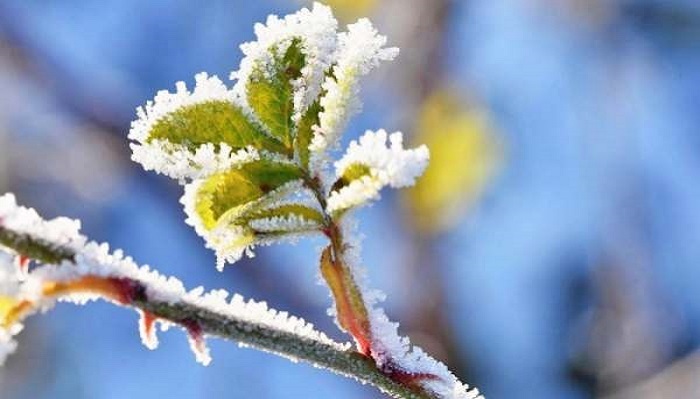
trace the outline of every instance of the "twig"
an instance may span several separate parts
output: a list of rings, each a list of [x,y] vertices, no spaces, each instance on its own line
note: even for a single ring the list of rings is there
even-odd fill
[[[428,399],[432,398],[428,393],[416,391],[393,380],[377,368],[373,360],[353,350],[340,350],[330,344],[314,340],[310,338],[246,320],[234,318],[184,301],[174,303],[150,300],[146,295],[139,295],[124,306],[136,308],[187,329],[192,323],[196,323],[204,334],[236,342],[284,357],[306,361],[317,367],[328,369],[336,373],[370,384],[392,397],[403,399]],[[76,253],[70,248],[65,247],[0,226],[0,244],[20,254],[43,264],[56,264],[65,261],[75,263]]]

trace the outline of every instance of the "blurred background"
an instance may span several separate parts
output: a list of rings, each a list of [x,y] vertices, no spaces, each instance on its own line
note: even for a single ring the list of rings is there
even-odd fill
[[[414,144],[429,144],[432,164],[415,189],[385,193],[382,201],[357,213],[366,238],[363,255],[373,284],[388,293],[387,310],[411,339],[448,364],[459,377],[479,387],[489,398],[700,398],[700,11],[697,0],[331,0],[343,24],[367,15],[402,51],[396,62],[384,66],[363,84],[364,112],[352,120],[345,138],[347,142],[369,129],[403,130]],[[225,288],[302,316],[337,339],[344,339],[325,312],[330,303],[327,289],[318,283],[317,260],[321,239],[258,250],[258,256],[216,273],[213,254],[183,221],[179,186],[132,163],[126,137],[136,107],[181,79],[192,85],[194,74],[203,70],[226,78],[240,63],[239,43],[253,39],[253,25],[271,13],[286,14],[310,3],[290,1],[49,1],[1,0],[0,17],[0,192],[10,191],[48,216],[63,215],[83,219],[84,232],[97,241],[107,241],[167,274],[180,276],[189,287]],[[2,399],[221,398],[379,398],[377,392],[335,375],[225,342],[211,341],[214,361],[207,369],[194,362],[182,332],[161,333],[161,348],[149,353],[139,342],[136,314],[102,303],[87,307],[61,306],[43,317],[32,318],[20,338],[20,349],[0,372]]]

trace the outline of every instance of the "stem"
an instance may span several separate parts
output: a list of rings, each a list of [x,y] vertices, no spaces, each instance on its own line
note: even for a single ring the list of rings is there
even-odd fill
[[[340,326],[354,338],[360,352],[367,356],[371,356],[371,333],[368,312],[360,289],[344,259],[345,244],[340,227],[331,215],[326,211],[327,205],[325,193],[318,179],[307,176],[304,183],[314,194],[324,212],[324,232],[329,239],[330,244],[323,252],[320,264],[321,274],[328,285],[335,300],[337,316]]]
[[[238,342],[251,347],[289,358],[302,360],[322,368],[326,368],[341,375],[372,385],[393,398],[402,399],[430,399],[435,398],[425,392],[415,390],[409,386],[393,380],[376,367],[373,360],[353,350],[341,350],[332,345],[314,340],[308,337],[223,314],[183,301],[173,303],[153,300],[142,294],[145,290],[139,290],[140,294],[132,297],[124,306],[138,309],[185,328],[195,322],[204,334]],[[42,239],[8,229],[0,225],[0,244],[41,263],[50,264],[60,263],[65,261],[75,263],[76,254],[73,249],[60,246]]]

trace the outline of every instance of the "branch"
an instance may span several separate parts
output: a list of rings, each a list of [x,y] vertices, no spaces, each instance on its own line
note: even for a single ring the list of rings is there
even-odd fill
[[[377,368],[372,359],[352,350],[342,349],[341,345],[314,339],[310,336],[292,332],[243,318],[234,317],[227,313],[219,312],[186,300],[174,302],[152,299],[158,288],[145,281],[130,279],[132,291],[125,299],[119,300],[104,294],[100,297],[122,305],[137,309],[154,316],[158,319],[178,325],[191,333],[194,325],[203,334],[237,342],[241,344],[291,359],[303,360],[314,365],[374,386],[394,398],[410,398],[421,399],[432,398],[426,393],[417,391],[393,380]],[[62,245],[28,234],[16,231],[0,225],[0,244],[15,251],[19,255],[46,265],[59,264],[62,269],[77,264],[78,253],[69,246]]]

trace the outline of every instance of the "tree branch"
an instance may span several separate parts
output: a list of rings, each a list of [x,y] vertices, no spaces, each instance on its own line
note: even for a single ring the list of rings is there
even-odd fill
[[[331,344],[315,340],[311,338],[247,320],[236,318],[184,301],[174,303],[149,299],[146,295],[137,295],[124,306],[136,308],[187,329],[194,323],[200,328],[202,333],[235,342],[284,357],[306,361],[316,367],[325,368],[344,376],[372,385],[392,397],[402,399],[428,399],[433,398],[428,393],[415,390],[391,379],[376,367],[373,360],[353,350],[340,350]],[[15,251],[20,255],[44,264],[58,264],[65,261],[75,264],[76,254],[73,249],[50,242],[43,239],[9,229],[0,225],[0,244]]]

